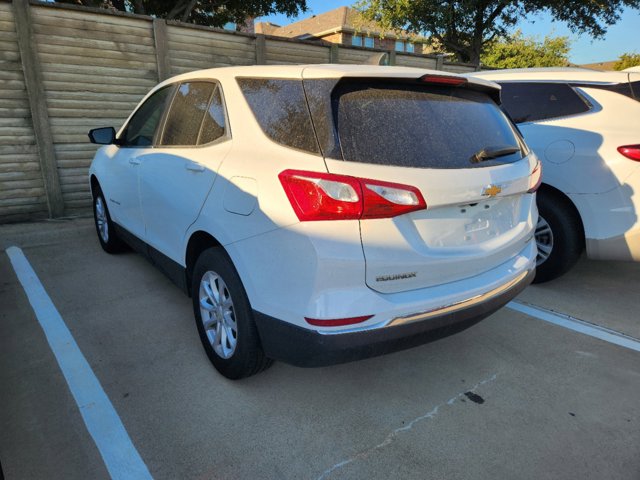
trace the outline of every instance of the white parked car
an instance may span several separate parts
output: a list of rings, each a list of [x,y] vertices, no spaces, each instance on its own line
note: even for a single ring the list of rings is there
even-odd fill
[[[239,67],[205,70],[174,77],[155,87],[142,101],[117,134],[112,127],[90,131],[92,142],[106,145],[97,151],[90,170],[96,226],[100,243],[107,252],[119,251],[124,241],[145,254],[192,297],[197,326],[206,352],[217,369],[228,378],[240,378],[265,369],[274,358],[307,367],[353,360],[405,348],[459,331],[499,309],[531,282],[535,272],[535,191],[541,178],[540,165],[498,106],[498,86],[489,82],[418,69],[369,66],[315,65],[311,66]]]
[[[552,280],[569,270],[586,246],[587,256],[591,259],[640,261],[640,106],[640,72],[604,72],[573,68],[521,69],[481,72],[473,76],[501,83],[503,106],[517,124],[527,143],[537,154],[544,166],[543,183],[537,195],[540,216],[536,235],[539,253],[536,282]]]

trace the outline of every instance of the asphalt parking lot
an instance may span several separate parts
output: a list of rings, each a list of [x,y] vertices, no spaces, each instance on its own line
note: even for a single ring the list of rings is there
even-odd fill
[[[396,354],[327,368],[301,369],[278,363],[262,374],[237,382],[227,381],[213,370],[198,340],[189,299],[141,256],[130,252],[111,257],[100,250],[91,218],[0,226],[0,248],[20,247],[91,368],[151,476],[157,479],[569,479],[640,479],[640,351],[558,326],[507,307],[461,334]],[[6,253],[0,254],[0,460],[6,479],[109,479],[109,472]],[[640,344],[640,264],[582,261],[571,273],[552,283],[529,287],[518,300],[610,329],[629,344]]]

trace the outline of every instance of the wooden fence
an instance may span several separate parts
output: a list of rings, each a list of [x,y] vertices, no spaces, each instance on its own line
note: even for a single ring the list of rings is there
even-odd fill
[[[219,66],[264,64],[329,63],[364,63],[376,50],[232,32],[155,19],[150,17],[65,5],[19,0],[0,0],[0,223],[75,215],[89,212],[91,204],[88,183],[88,168],[96,149],[87,139],[87,131],[91,128],[108,125],[119,126],[141,98],[159,81],[174,75],[194,70]],[[461,72],[475,70],[472,65],[443,62],[442,57],[389,52],[390,64]]]

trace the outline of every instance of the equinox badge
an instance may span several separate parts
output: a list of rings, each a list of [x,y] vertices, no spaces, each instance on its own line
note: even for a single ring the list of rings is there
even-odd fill
[[[384,275],[376,277],[376,281],[379,282],[397,280],[405,279],[414,278],[417,276],[417,272],[407,272],[409,273],[405,273],[390,275]]]

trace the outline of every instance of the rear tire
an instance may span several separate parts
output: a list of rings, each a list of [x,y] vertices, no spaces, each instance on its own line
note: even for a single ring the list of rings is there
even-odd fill
[[[109,213],[105,199],[100,187],[96,185],[94,189],[93,202],[93,206],[94,220],[99,241],[104,251],[111,254],[120,252],[125,250],[126,246],[122,240],[118,237]]]
[[[240,278],[227,254],[220,247],[213,247],[202,252],[195,264],[192,282],[192,294],[194,314],[199,335],[207,355],[219,373],[230,379],[238,379],[247,377],[263,371],[272,364],[272,360],[266,357],[262,349],[250,304]]]
[[[543,283],[559,277],[568,271],[578,260],[584,248],[584,237],[583,228],[578,214],[568,200],[552,192],[538,192],[537,201],[539,216],[535,237],[538,248],[536,275],[533,283]]]

